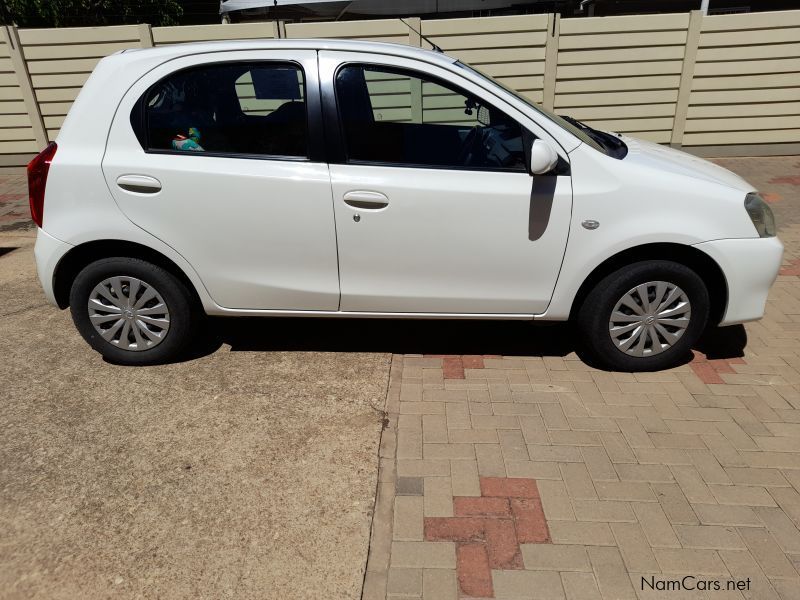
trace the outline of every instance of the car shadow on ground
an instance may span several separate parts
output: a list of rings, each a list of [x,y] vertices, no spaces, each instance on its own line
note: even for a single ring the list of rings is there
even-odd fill
[[[380,352],[385,353],[443,355],[555,356],[562,357],[574,352],[591,365],[583,353],[577,336],[569,324],[540,322],[456,320],[406,320],[342,318],[210,318],[204,333],[184,360],[207,355],[216,351],[223,345],[228,345],[232,351]],[[711,359],[728,359],[742,356],[748,335],[742,325],[711,329],[695,344],[695,349]],[[692,352],[682,359],[683,364],[695,358]]]
[[[706,332],[695,345],[694,349],[705,354],[708,359],[726,359],[739,358],[744,356],[744,349],[747,344],[747,333],[744,325],[735,325],[727,327],[709,328]]]
[[[279,350],[300,351],[375,352],[410,354],[531,356],[540,355],[563,356],[575,350],[570,328],[560,323],[542,325],[515,321],[434,320],[332,318],[245,318],[241,319],[211,319],[209,333],[231,347],[233,351]]]

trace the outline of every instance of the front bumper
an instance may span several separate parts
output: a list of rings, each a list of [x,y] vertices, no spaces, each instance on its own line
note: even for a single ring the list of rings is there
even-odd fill
[[[55,296],[53,287],[55,270],[59,262],[63,257],[73,246],[69,244],[51,236],[40,228],[38,228],[37,237],[34,250],[38,276],[48,302],[56,306],[58,305]]]
[[[727,283],[728,291],[728,299],[727,306],[720,325],[731,325],[759,319],[763,317],[769,290],[776,279],[782,263],[784,246],[776,236],[771,238],[731,239],[717,240],[698,244],[694,246],[709,255],[721,267]]]

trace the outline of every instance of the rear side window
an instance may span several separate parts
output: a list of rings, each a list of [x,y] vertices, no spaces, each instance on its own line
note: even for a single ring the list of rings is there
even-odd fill
[[[293,63],[226,63],[186,69],[172,74],[151,87],[138,102],[131,116],[132,125],[145,150],[156,152],[303,158],[308,156],[308,136],[305,87],[302,69]]]

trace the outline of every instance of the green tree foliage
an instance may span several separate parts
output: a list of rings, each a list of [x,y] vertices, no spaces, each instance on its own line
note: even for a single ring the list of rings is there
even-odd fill
[[[53,27],[111,25],[145,23],[156,25],[177,25],[183,12],[182,2],[175,0],[0,0],[0,18],[4,24],[15,24],[21,27]]]

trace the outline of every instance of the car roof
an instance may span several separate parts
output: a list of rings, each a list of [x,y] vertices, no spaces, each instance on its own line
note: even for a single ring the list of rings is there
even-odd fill
[[[398,43],[329,39],[254,39],[183,43],[142,49],[138,48],[122,50],[117,55],[140,58],[144,54],[153,57],[173,58],[181,56],[211,52],[254,50],[289,50],[294,49],[343,51],[379,54],[420,59],[430,63],[451,64],[457,60],[440,52]]]

